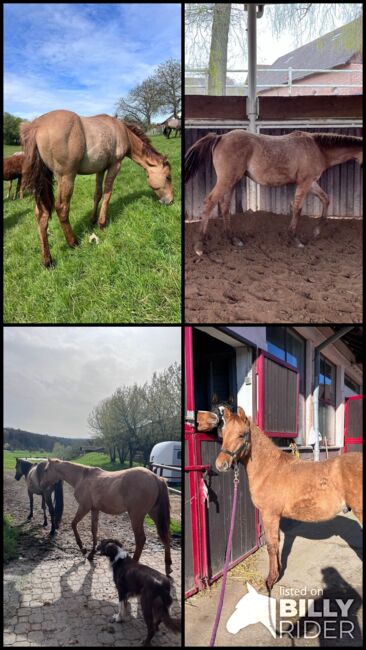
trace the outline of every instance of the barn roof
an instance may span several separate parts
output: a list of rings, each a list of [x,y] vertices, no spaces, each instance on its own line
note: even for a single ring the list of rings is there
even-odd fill
[[[356,363],[362,363],[363,355],[363,326],[356,326],[340,339],[351,351],[355,357]],[[344,325],[335,325],[330,328],[335,332],[339,331]]]
[[[362,48],[360,38],[362,39],[362,21],[360,17],[334,30],[280,57],[270,66],[268,70],[260,70],[258,65],[257,84],[261,85],[268,84],[268,88],[273,87],[286,82],[288,77],[288,72],[274,72],[271,68],[275,69],[279,68],[324,69],[328,70],[347,63],[351,60],[354,55],[359,53]],[[293,80],[302,78],[307,76],[311,73],[293,72],[292,76]],[[350,41],[354,44],[350,47]],[[264,87],[258,90],[263,91]]]

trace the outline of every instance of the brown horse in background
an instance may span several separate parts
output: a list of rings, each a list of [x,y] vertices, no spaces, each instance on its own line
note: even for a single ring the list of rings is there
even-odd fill
[[[172,131],[175,130],[175,137],[177,137],[177,135],[181,135],[181,120],[178,118],[169,118],[165,123],[165,125],[163,131],[164,136],[168,138],[168,140],[170,136]]]
[[[230,408],[225,407],[223,415],[222,438],[222,448],[216,459],[216,468],[221,472],[228,471],[234,462],[241,462],[246,469],[251,496],[254,506],[259,509],[262,517],[270,563],[270,568],[266,583],[269,591],[278,578],[280,569],[279,552],[279,523],[281,517],[308,522],[319,522],[331,519],[347,507],[352,510],[358,519],[362,522],[362,453],[353,452],[318,462],[305,461],[280,450],[260,429],[247,418],[243,409],[239,406],[237,414],[233,414]],[[206,415],[202,412],[199,418],[198,430],[207,430],[207,417],[215,422],[214,414]],[[220,419],[217,417],[215,427]]]
[[[44,521],[43,526],[47,527],[46,502],[48,506],[51,519],[51,527],[50,536],[53,536],[58,528],[62,518],[63,510],[63,485],[61,480],[57,480],[55,484],[45,487],[41,485],[45,466],[47,462],[46,460],[37,463],[33,463],[24,459],[16,458],[16,473],[14,478],[18,481],[24,476],[27,485],[30,507],[30,511],[27,520],[30,521],[33,517],[33,494],[42,495],[42,508],[44,515]],[[52,501],[52,493],[55,492],[55,505]]]
[[[45,114],[30,123],[23,123],[20,128],[25,155],[25,160],[23,169],[24,185],[34,193],[36,204],[35,213],[38,226],[44,265],[48,267],[52,264],[47,235],[48,221],[55,206],[67,242],[72,248],[78,244],[69,221],[70,203],[74,188],[76,174],[87,175],[96,173],[96,188],[94,196],[94,207],[91,217],[91,224],[96,222],[99,202],[104,194],[98,222],[100,228],[105,228],[108,208],[114,181],[120,169],[121,163],[125,156],[130,158],[145,170],[149,184],[162,203],[169,204],[173,202],[173,193],[171,181],[171,168],[167,158],[155,150],[146,135],[137,125],[120,121],[107,115],[99,115],[92,117],[81,117],[72,112],[64,110],[56,110]],[[53,174],[58,181],[58,196],[55,204],[53,192]]]
[[[281,136],[260,135],[237,129],[222,135],[218,135],[210,133],[197,141],[187,151],[185,157],[185,183],[197,173],[199,166],[211,158],[217,177],[216,185],[206,197],[201,218],[200,238],[195,247],[195,253],[202,255],[207,234],[208,222],[214,208],[217,204],[223,217],[226,235],[233,244],[242,246],[243,242],[232,235],[229,210],[232,194],[236,183],[245,175],[254,181],[265,186],[280,186],[290,183],[295,183],[296,187],[292,209],[292,217],[289,227],[290,238],[300,247],[304,246],[296,234],[297,224],[306,195],[310,192],[319,198],[323,206],[321,218],[314,230],[315,238],[320,234],[321,226],[326,222],[329,199],[327,195],[317,182],[324,171],[330,167],[351,160],[355,160],[362,165],[363,146],[361,137],[334,134],[312,133],[297,131]]]
[[[172,571],[171,567],[170,536],[170,505],[168,489],[165,480],[146,468],[139,467],[111,472],[103,470],[97,467],[89,467],[74,463],[57,459],[49,459],[44,470],[42,486],[50,485],[61,478],[73,486],[75,498],[79,506],[71,525],[75,536],[76,541],[83,554],[87,552],[83,545],[77,530],[77,523],[83,519],[87,513],[91,511],[93,547],[88,556],[90,561],[96,552],[99,511],[109,514],[120,514],[127,511],[129,515],[135,538],[136,547],[133,559],[139,561],[146,539],[144,532],[144,518],[148,513],[156,525],[159,537],[165,548],[165,568],[167,577]]]
[[[3,180],[10,181],[9,189],[7,198],[10,198],[12,186],[12,181],[18,179],[15,195],[13,198],[16,199],[19,195],[22,200],[23,196],[22,172],[24,161],[24,152],[16,152],[11,156],[4,159],[3,164]]]

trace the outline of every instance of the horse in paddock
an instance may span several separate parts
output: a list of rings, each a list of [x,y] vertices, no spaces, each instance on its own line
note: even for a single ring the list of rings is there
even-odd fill
[[[72,248],[78,244],[69,221],[70,204],[76,175],[96,174],[96,188],[94,196],[94,206],[91,216],[91,224],[96,223],[99,201],[104,195],[98,221],[99,227],[104,228],[106,224],[107,212],[114,182],[121,166],[122,160],[127,156],[144,169],[147,175],[148,183],[162,203],[167,205],[173,203],[173,193],[171,179],[171,168],[167,158],[155,150],[150,141],[144,133],[137,125],[120,121],[107,115],[99,115],[91,117],[81,117],[75,113],[65,110],[56,110],[45,114],[30,123],[23,123],[20,128],[25,157],[23,170],[24,184],[34,194],[36,203],[35,211],[41,245],[44,266],[48,267],[52,264],[47,235],[48,221],[55,206],[67,242]],[[58,195],[55,203],[52,183],[54,174],[58,184]]]
[[[280,569],[279,552],[279,523],[281,517],[308,522],[328,521],[347,508],[352,510],[358,519],[362,522],[362,453],[353,452],[318,462],[305,461],[280,450],[246,415],[241,406],[234,415],[229,407],[224,407],[222,418],[215,413],[201,412],[198,418],[198,430],[206,431],[214,426],[221,425],[222,447],[216,459],[216,469],[221,472],[228,471],[234,463],[241,462],[246,469],[251,497],[254,505],[261,513],[265,534],[270,566],[266,583],[269,592],[278,578]]]
[[[48,459],[43,476],[43,485],[49,485],[60,479],[64,480],[73,486],[75,498],[79,506],[71,525],[78,545],[84,555],[87,551],[83,546],[77,530],[77,524],[91,510],[91,519],[93,546],[87,558],[92,560],[96,550],[99,511],[109,514],[120,514],[124,512],[128,512],[134,534],[136,547],[133,559],[139,561],[146,539],[144,532],[144,518],[148,513],[155,523],[159,537],[165,548],[165,569],[167,577],[172,571],[171,567],[170,534],[170,505],[168,489],[165,480],[159,477],[148,469],[139,467],[112,472],[105,471],[97,467],[87,467],[80,464],[54,459]]]
[[[50,535],[53,536],[61,521],[63,510],[63,487],[62,480],[57,479],[54,483],[46,487],[40,485],[44,474],[44,470],[47,460],[35,463],[22,459],[16,458],[16,470],[15,479],[19,481],[23,475],[26,481],[28,491],[30,506],[30,512],[26,520],[31,520],[33,516],[33,494],[42,495],[42,507],[44,515],[44,528],[48,525],[46,513],[46,502],[48,507],[51,520],[51,528]],[[55,494],[55,503],[53,506],[52,497],[53,491]]]
[[[173,130],[175,131],[175,137],[177,137],[177,135],[181,135],[181,120],[177,118],[171,118],[166,121],[163,131],[164,136],[168,138],[168,140]]]
[[[237,129],[222,135],[210,133],[197,141],[185,153],[185,182],[189,181],[197,172],[200,166],[211,158],[217,177],[215,186],[205,198],[201,219],[200,239],[195,246],[196,255],[203,255],[207,234],[208,222],[214,208],[217,204],[223,217],[225,232],[230,242],[237,246],[242,246],[243,242],[232,234],[231,230],[229,209],[232,195],[237,182],[245,176],[264,186],[281,186],[290,183],[296,183],[294,199],[292,205],[292,217],[289,227],[290,239],[299,247],[304,247],[297,235],[297,224],[306,195],[310,192],[319,198],[323,205],[321,218],[314,230],[314,237],[319,236],[322,225],[326,222],[329,199],[327,195],[317,182],[324,171],[330,167],[351,160],[356,160],[361,166],[363,158],[361,137],[344,135],[295,131],[289,134],[278,136],[256,134]]]
[[[9,157],[3,160],[3,180],[10,181],[9,189],[7,198],[9,199],[11,194],[12,184],[13,180],[18,180],[14,199],[20,197],[22,200],[23,196],[22,172],[24,160],[24,152],[17,152]]]

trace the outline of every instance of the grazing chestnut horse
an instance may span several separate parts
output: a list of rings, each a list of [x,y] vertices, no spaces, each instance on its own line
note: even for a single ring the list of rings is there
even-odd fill
[[[55,206],[67,242],[72,248],[78,244],[69,222],[70,203],[74,188],[74,182],[77,174],[85,175],[96,174],[96,187],[91,222],[96,223],[99,202],[104,194],[98,222],[101,229],[106,225],[107,212],[114,181],[120,169],[122,160],[126,156],[130,158],[146,171],[148,183],[158,197],[161,203],[170,204],[174,200],[171,181],[171,168],[167,158],[156,151],[145,134],[137,125],[120,121],[107,115],[99,115],[92,117],[81,117],[74,113],[66,110],[56,110],[45,114],[30,123],[23,123],[20,128],[25,157],[23,172],[24,176],[24,185],[34,193],[36,204],[35,213],[38,226],[44,266],[48,267],[52,264],[47,235],[48,221]],[[58,192],[56,203],[54,201],[52,181],[54,174],[57,178]]]
[[[348,506],[362,523],[362,453],[353,452],[318,462],[305,461],[280,450],[260,429],[247,418],[243,409],[239,406],[237,414],[233,414],[230,408],[225,407],[223,415],[222,436],[222,448],[216,460],[216,469],[222,472],[228,471],[234,462],[241,462],[246,469],[251,496],[253,503],[260,511],[264,527],[270,566],[266,583],[269,591],[278,578],[280,569],[279,554],[279,522],[282,517],[308,522],[319,522],[331,519]],[[198,430],[204,430],[207,417],[204,413],[200,415]],[[215,420],[214,416],[211,412],[211,420]],[[220,418],[216,417],[216,426]]]
[[[135,538],[136,547],[133,559],[139,561],[146,539],[144,532],[144,518],[148,513],[156,525],[159,537],[165,548],[165,569],[167,577],[172,571],[171,567],[170,536],[170,506],[168,489],[165,480],[146,468],[138,467],[113,472],[105,471],[97,467],[87,467],[80,464],[54,459],[48,459],[43,476],[43,485],[50,485],[61,478],[73,486],[75,498],[79,506],[71,525],[75,536],[76,542],[84,555],[87,551],[83,546],[77,530],[77,524],[87,513],[91,511],[93,547],[88,556],[89,561],[93,558],[96,550],[99,511],[109,514],[120,514],[127,511],[129,515]]]
[[[9,189],[7,198],[11,198],[10,197],[12,186],[12,181],[18,179],[14,200],[18,197],[23,198],[22,170],[24,161],[24,152],[16,152],[11,156],[4,159],[3,164],[3,180],[10,181]]]
[[[306,195],[310,192],[319,198],[323,205],[322,215],[319,223],[313,231],[316,238],[320,233],[321,227],[326,220],[329,198],[317,182],[324,171],[330,167],[351,160],[355,160],[362,165],[362,137],[295,131],[286,135],[276,136],[260,135],[237,129],[222,135],[208,134],[197,141],[187,151],[185,157],[185,183],[194,176],[200,166],[211,157],[217,177],[216,184],[205,200],[201,220],[200,238],[195,247],[195,253],[202,255],[206,238],[209,218],[217,203],[223,218],[226,235],[233,244],[242,246],[243,242],[232,235],[229,210],[232,193],[237,182],[245,175],[263,186],[280,186],[290,183],[296,183],[296,188],[292,208],[292,217],[289,228],[290,237],[299,247],[303,246],[296,233],[297,224]]]
[[[42,507],[44,515],[44,521],[43,526],[47,527],[46,502],[48,506],[51,519],[51,527],[50,536],[53,536],[58,528],[61,521],[63,510],[63,485],[61,480],[57,480],[56,484],[45,487],[41,486],[41,482],[43,475],[45,466],[47,461],[45,460],[38,463],[33,463],[24,459],[16,458],[16,471],[15,478],[18,482],[23,475],[26,481],[30,505],[30,511],[28,517],[28,521],[33,518],[33,494],[42,495]],[[55,492],[55,506],[52,502],[52,493]]]

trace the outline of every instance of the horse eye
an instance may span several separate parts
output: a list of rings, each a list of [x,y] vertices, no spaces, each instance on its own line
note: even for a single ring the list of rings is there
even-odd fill
[[[171,175],[170,174],[167,178],[168,181],[171,181],[172,179]]]

